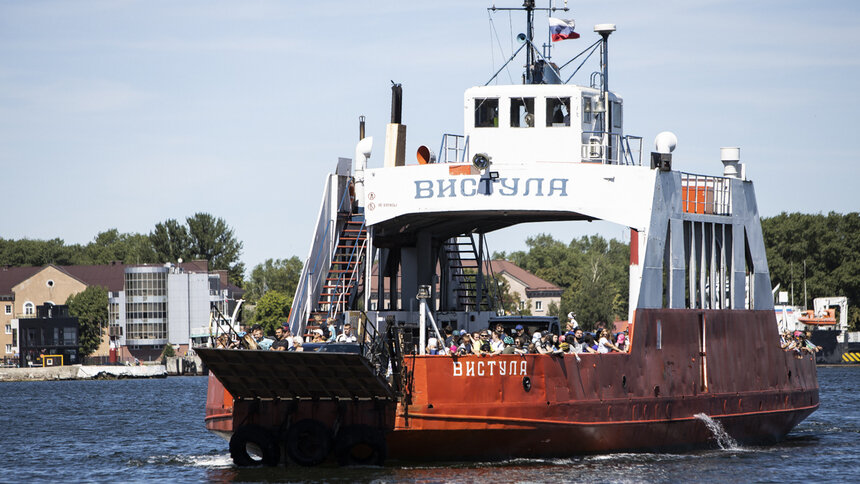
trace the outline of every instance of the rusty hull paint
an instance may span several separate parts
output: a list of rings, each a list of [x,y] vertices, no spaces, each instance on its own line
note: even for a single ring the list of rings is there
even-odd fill
[[[713,442],[711,433],[694,415],[701,412],[719,420],[731,436],[743,443],[778,441],[818,407],[818,388],[815,363],[810,356],[799,359],[779,348],[776,320],[772,311],[639,310],[631,327],[631,353],[595,354],[558,356],[544,355],[478,357],[407,356],[403,366],[414,375],[411,390],[399,404],[376,400],[235,400],[231,429],[250,422],[281,429],[302,418],[315,418],[335,429],[344,424],[361,423],[391,430],[387,437],[389,458],[419,460],[555,456],[625,450],[661,450],[699,447]],[[207,428],[214,430],[215,418],[220,382],[210,376]],[[524,391],[521,363],[526,362],[526,375],[531,379],[531,391]],[[474,363],[475,376],[466,376],[465,364]],[[463,364],[463,376],[453,376],[456,362]],[[705,352],[700,352],[700,328],[704,327]],[[662,349],[657,348],[658,320],[662,330]],[[703,360],[707,368],[706,390],[703,386]],[[478,376],[478,364],[483,363],[484,376]],[[500,363],[506,363],[504,376],[499,373]],[[515,375],[509,374],[512,362],[517,370]]]
[[[661,310],[637,310],[630,354],[583,354],[579,363],[573,355],[558,356],[542,355],[481,357],[416,356],[407,358],[406,368],[414,368],[414,383],[408,406],[399,405],[395,431],[388,435],[390,457],[399,459],[496,458],[507,456],[548,456],[619,450],[661,450],[706,445],[713,437],[695,414],[703,413],[720,420],[730,435],[742,442],[772,442],[780,439],[819,406],[815,363],[809,355],[800,360],[779,348],[776,322],[772,311],[739,311]],[[525,392],[521,375],[500,375],[498,362],[489,376],[489,361],[526,363],[532,390]],[[454,362],[475,364],[475,376],[454,376]],[[662,327],[662,349],[657,349],[657,321]],[[705,355],[700,350],[700,329],[705,326]],[[707,389],[703,389],[702,364],[707,364]],[[484,376],[477,376],[479,364],[483,363]]]
[[[233,401],[232,397],[229,393],[217,379],[214,374],[210,373],[208,377],[207,398],[205,410],[205,424],[207,429],[219,435],[224,436],[232,433],[233,425]]]

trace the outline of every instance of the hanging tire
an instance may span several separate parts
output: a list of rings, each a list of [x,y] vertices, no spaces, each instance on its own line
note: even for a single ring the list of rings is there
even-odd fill
[[[340,466],[359,465],[383,465],[387,455],[387,450],[384,433],[380,430],[366,425],[352,425],[341,429],[336,440],[334,453]]]
[[[332,449],[332,440],[331,432],[325,424],[313,419],[305,419],[292,424],[285,435],[287,455],[295,462],[303,466],[315,466],[321,464],[328,456]]]
[[[275,466],[280,462],[280,446],[276,438],[270,431],[263,427],[258,425],[247,425],[239,428],[233,434],[230,440],[229,447],[232,460],[238,466],[242,467],[258,465]],[[257,446],[262,457],[260,459],[254,458],[248,450],[249,445]]]

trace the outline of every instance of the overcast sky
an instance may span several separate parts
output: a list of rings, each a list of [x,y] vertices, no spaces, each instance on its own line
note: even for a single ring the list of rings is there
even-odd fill
[[[438,149],[442,133],[463,133],[463,90],[484,83],[512,50],[512,36],[524,30],[522,14],[487,13],[488,1],[272,1],[0,0],[0,156],[4,215],[0,235],[5,238],[62,238],[68,243],[86,243],[104,229],[147,233],[160,221],[204,211],[225,219],[244,243],[243,259],[249,268],[267,258],[306,257],[325,173],[334,170],[338,156],[353,156],[359,114],[367,115],[368,133],[377,140],[370,166],[382,165],[382,141],[390,110],[390,80],[403,84],[408,161],[420,144]],[[624,98],[625,133],[643,136],[649,152],[658,131],[672,130],[679,138],[673,167],[686,172],[720,175],[719,147],[738,146],[756,187],[761,215],[860,210],[857,114],[860,110],[860,1],[609,0],[568,2],[573,11],[555,16],[575,19],[581,39],[558,42],[552,58],[561,64],[595,40],[594,23],[614,22],[619,30],[610,37],[610,88]],[[523,226],[490,236],[490,250],[522,250],[526,235],[547,231],[563,241],[592,232],[619,239],[625,231],[617,226],[567,223]],[[536,14],[536,35],[546,36],[546,14]],[[519,62],[499,80],[519,79]],[[520,6],[521,0],[498,1],[497,6]]]

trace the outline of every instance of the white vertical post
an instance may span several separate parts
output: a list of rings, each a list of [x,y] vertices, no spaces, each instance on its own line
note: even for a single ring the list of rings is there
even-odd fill
[[[426,352],[426,312],[427,308],[426,303],[426,298],[419,298],[419,354],[423,356]]]

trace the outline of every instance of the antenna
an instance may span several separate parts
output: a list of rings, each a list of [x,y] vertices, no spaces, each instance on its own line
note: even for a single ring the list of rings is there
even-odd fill
[[[549,7],[536,7],[536,0],[524,0],[522,7],[488,7],[488,11],[526,11],[526,33],[517,35],[517,40],[524,44],[505,64],[506,66],[524,46],[526,48],[526,71],[524,75],[524,84],[542,83],[544,76],[542,66],[537,66],[536,55],[542,58],[541,63],[548,63],[549,57],[549,49],[547,49],[547,55],[543,56],[534,45],[534,11],[545,11],[549,12],[560,11],[569,11],[566,0],[563,7],[552,7],[552,0],[549,1]]]

